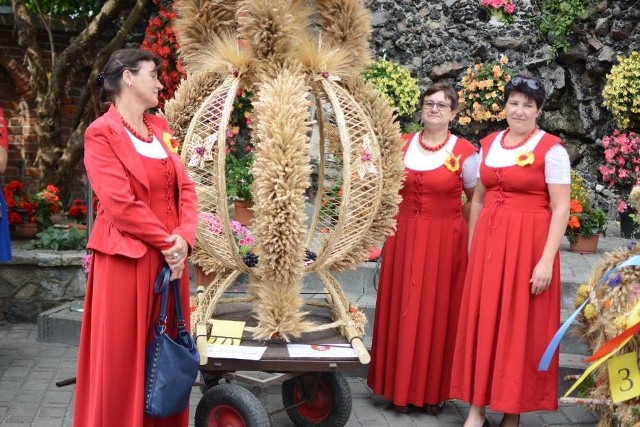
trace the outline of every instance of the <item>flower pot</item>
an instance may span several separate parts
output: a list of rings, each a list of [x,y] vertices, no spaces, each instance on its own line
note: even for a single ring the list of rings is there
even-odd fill
[[[68,224],[69,228],[74,228],[79,231],[87,231],[87,225],[73,222],[71,222]]]
[[[214,280],[216,276],[216,272],[205,273],[199,265],[193,264],[194,270],[195,281],[197,286],[202,286],[207,287]]]
[[[37,233],[40,231],[37,223],[25,223],[23,224],[15,224],[10,226],[10,232],[11,238],[16,239],[31,239],[35,238]]]
[[[596,252],[599,238],[599,235],[587,236],[589,237],[582,236],[578,236],[576,242],[570,244],[569,251],[582,254],[590,254]]]
[[[237,200],[234,203],[234,214],[235,220],[244,226],[249,226],[254,216],[253,210],[252,209],[253,205],[253,201]]]
[[[640,238],[640,229],[638,226],[630,216],[628,211],[623,212],[619,213],[621,238],[634,239]]]

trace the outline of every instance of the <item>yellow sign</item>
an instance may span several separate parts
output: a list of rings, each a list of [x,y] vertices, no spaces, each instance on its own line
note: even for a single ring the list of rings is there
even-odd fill
[[[638,368],[637,356],[635,352],[630,352],[609,360],[608,367],[609,378],[611,395],[613,402],[622,402],[636,397],[640,395],[640,372]]]
[[[210,336],[207,344],[216,345],[228,345],[239,346],[243,333],[245,322],[241,321],[234,321],[213,319],[209,321],[212,324]]]

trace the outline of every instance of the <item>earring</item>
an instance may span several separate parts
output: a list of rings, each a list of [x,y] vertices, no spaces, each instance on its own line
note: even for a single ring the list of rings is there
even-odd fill
[[[132,82],[129,82],[128,85],[128,87],[132,87]]]

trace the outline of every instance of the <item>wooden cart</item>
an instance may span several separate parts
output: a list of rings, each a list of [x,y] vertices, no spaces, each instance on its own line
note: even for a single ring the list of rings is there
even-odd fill
[[[261,342],[253,340],[245,331],[241,346],[267,346],[261,360],[221,359],[209,359],[201,368],[203,396],[198,404],[195,416],[195,427],[230,426],[245,426],[258,427],[271,425],[269,417],[284,411],[296,426],[344,426],[350,417],[352,404],[350,387],[343,372],[357,371],[363,366],[356,356],[348,358],[290,358],[285,342]],[[331,344],[350,345],[335,328],[306,335],[295,343],[317,346],[321,349]],[[229,320],[240,320],[252,323],[251,304],[234,304],[219,305],[215,318]],[[257,396],[273,385],[281,385],[283,407],[269,413]],[[328,313],[324,313],[317,307],[309,307],[310,318],[320,323],[328,323]],[[253,394],[246,386],[253,388]]]

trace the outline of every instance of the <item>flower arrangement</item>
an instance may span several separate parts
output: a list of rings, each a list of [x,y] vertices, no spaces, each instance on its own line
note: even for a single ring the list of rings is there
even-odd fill
[[[588,299],[585,306],[574,323],[576,336],[582,337],[588,348],[590,354],[594,353],[610,340],[626,331],[636,323],[636,309],[640,299],[640,269],[632,266],[620,268],[620,265],[636,256],[640,255],[640,244],[632,242],[625,246],[605,254],[590,276],[587,283],[579,286],[576,291],[574,306],[579,307]],[[640,411],[640,399],[634,398],[615,405],[610,404],[612,396],[611,392],[613,380],[610,382],[609,371],[605,362],[592,372],[578,388],[581,392],[578,402],[597,414],[601,425],[609,425],[632,426],[637,424]],[[631,341],[624,340],[620,345],[611,347],[616,349],[614,357],[631,352],[637,357],[640,344],[640,334],[629,334]]]
[[[506,23],[513,23],[513,16],[516,8],[514,2],[511,0],[481,0],[481,6],[500,21]]]
[[[159,79],[163,86],[163,88],[159,95],[159,108],[163,108],[164,104],[167,100],[172,98],[182,78],[187,77],[177,52],[179,46],[175,29],[172,24],[178,16],[174,8],[174,0],[153,0],[153,4],[158,8],[157,14],[150,18],[145,33],[145,37],[141,47],[154,53],[162,60],[162,73],[159,74]]]
[[[365,80],[373,85],[388,101],[391,106],[397,111],[398,115],[410,115],[416,111],[416,104],[418,103],[420,92],[417,82],[406,68],[393,61],[389,61],[384,58],[373,63],[365,69],[362,75]]]
[[[615,188],[621,197],[618,204],[618,212],[624,212],[628,207],[626,200],[632,188],[638,180],[640,169],[640,135],[633,132],[623,133],[615,129],[612,135],[603,137],[601,144],[604,149],[604,164],[599,166],[599,170],[602,175],[603,180],[611,188]]]
[[[570,214],[565,233],[570,243],[575,243],[579,236],[588,237],[603,233],[606,229],[607,219],[606,213],[598,207],[593,207],[588,198],[588,192],[585,186],[584,179],[575,171],[571,169],[571,189]]]
[[[474,121],[478,122],[491,121],[500,121],[506,119],[506,114],[503,109],[503,96],[504,88],[511,78],[511,71],[507,66],[508,58],[504,55],[492,63],[479,63],[468,68],[466,73],[461,80],[462,89],[459,91],[460,103],[458,121],[460,125],[467,125]]]
[[[636,125],[640,122],[640,77],[640,52],[634,51],[627,57],[618,56],[619,63],[612,67],[610,73],[606,75],[606,83],[602,93],[603,99],[603,105],[609,109],[617,123],[622,128],[627,128]]]
[[[251,114],[252,110],[251,100],[253,93],[243,89],[237,96],[234,101],[226,136],[226,162],[225,167],[227,191],[227,196],[233,200],[241,200],[250,201],[253,199],[251,186],[253,181],[253,177],[250,171],[254,158],[253,152],[254,148],[251,138],[251,124],[252,118]]]
[[[27,223],[36,223],[43,229],[53,224],[50,219],[51,215],[58,213],[60,209],[61,203],[59,199],[59,189],[51,184],[47,185],[45,189],[35,194],[29,194],[25,192],[23,183],[17,180],[8,183],[4,189],[4,195],[8,210],[9,220],[9,224],[17,225]]]
[[[238,246],[240,254],[244,255],[251,251],[252,248],[255,243],[255,239],[250,230],[235,220],[230,220],[230,227],[235,241]],[[217,215],[210,212],[200,212],[198,215],[199,220],[205,225],[208,231],[215,235],[223,235],[224,229],[221,218]]]
[[[86,222],[87,210],[86,204],[80,199],[75,199],[67,209],[67,213],[68,217],[72,219],[75,223],[83,224]]]

